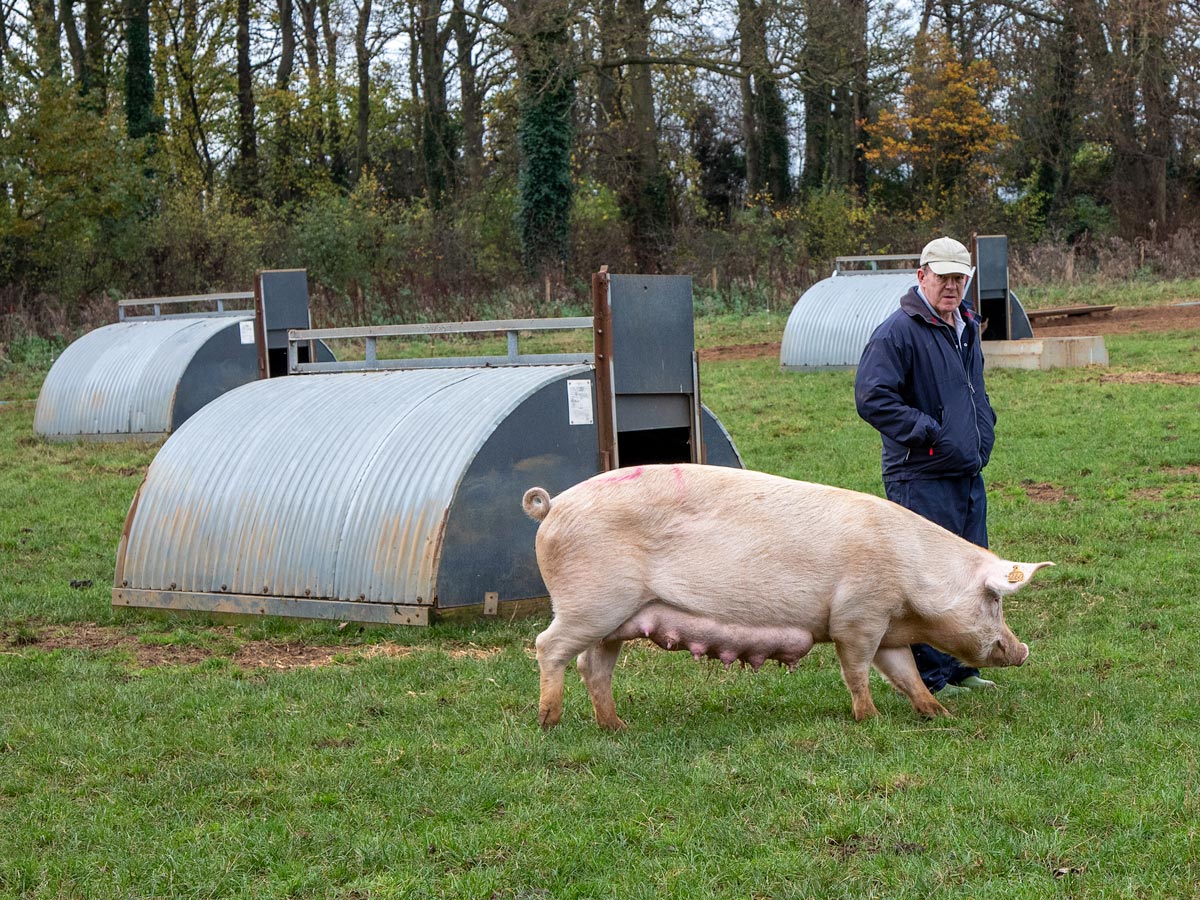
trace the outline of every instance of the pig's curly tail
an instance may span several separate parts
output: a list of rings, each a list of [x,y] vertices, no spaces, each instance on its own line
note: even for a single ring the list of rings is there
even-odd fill
[[[528,490],[524,495],[522,503],[525,513],[531,518],[540,522],[549,514],[551,503],[549,493],[541,487],[535,487]]]

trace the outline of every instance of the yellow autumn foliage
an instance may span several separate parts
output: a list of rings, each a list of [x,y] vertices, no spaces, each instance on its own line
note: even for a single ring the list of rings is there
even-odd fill
[[[866,160],[887,177],[907,183],[917,220],[931,220],[949,204],[959,205],[980,200],[988,194],[999,172],[998,150],[1014,136],[1009,128],[995,119],[984,100],[998,85],[996,70],[984,60],[963,64],[951,43],[941,33],[919,36],[900,107],[884,109],[867,128]]]

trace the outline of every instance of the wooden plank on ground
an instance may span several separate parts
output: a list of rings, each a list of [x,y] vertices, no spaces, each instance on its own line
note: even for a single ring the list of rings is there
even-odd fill
[[[1049,318],[1069,316],[1078,316],[1109,312],[1115,309],[1117,305],[1078,305],[1074,306],[1034,310],[1026,310],[1026,316],[1031,321]]]

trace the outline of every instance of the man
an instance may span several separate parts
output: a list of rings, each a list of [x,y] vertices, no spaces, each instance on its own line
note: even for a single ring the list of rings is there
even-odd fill
[[[882,435],[882,471],[886,497],[974,543],[987,548],[986,494],[981,472],[993,450],[995,415],[984,388],[980,328],[974,313],[963,301],[966,284],[973,272],[968,248],[947,236],[932,241],[922,250],[916,285],[900,298],[900,307],[874,331],[861,357],[855,380],[855,397],[858,414]],[[912,646],[922,679],[931,692],[995,687],[993,682],[980,678],[978,671],[927,645]]]

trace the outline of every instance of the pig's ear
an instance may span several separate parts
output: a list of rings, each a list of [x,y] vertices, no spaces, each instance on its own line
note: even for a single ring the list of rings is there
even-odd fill
[[[987,588],[1001,597],[1013,593],[1022,588],[1039,569],[1049,566],[1054,566],[1054,562],[1022,563],[996,559],[989,568],[985,582]]]

